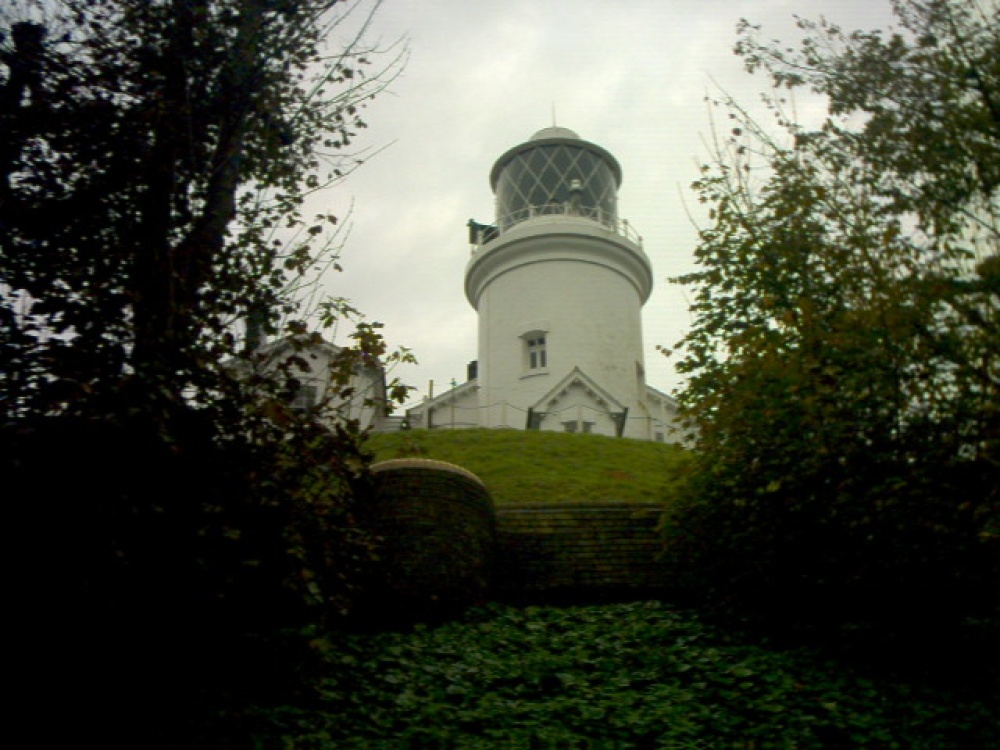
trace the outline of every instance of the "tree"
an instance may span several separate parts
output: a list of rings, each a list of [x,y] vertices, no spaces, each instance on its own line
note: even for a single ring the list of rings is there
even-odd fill
[[[309,658],[309,640],[348,608],[370,560],[372,542],[354,524],[354,507],[364,499],[367,460],[356,425],[341,424],[332,432],[283,408],[280,397],[289,377],[246,383],[233,376],[232,361],[243,354],[242,324],[308,341],[307,312],[292,291],[330,258],[335,216],[304,217],[305,197],[340,180],[360,162],[351,149],[365,102],[389,84],[405,59],[405,46],[384,55],[364,42],[375,8],[329,0],[68,0],[17,4],[0,10],[0,390],[4,473],[11,485],[31,488],[8,519],[25,541],[16,551],[24,563],[14,598],[22,642],[37,658],[24,682],[45,696],[51,674],[75,675],[65,687],[78,694],[77,731],[90,721],[105,745],[125,722],[106,714],[106,704],[143,718],[148,737],[130,738],[134,746],[191,740],[157,732],[189,731],[221,705],[281,695]],[[369,363],[389,357],[376,323],[361,324],[338,369],[348,373],[351,357]],[[96,690],[88,677],[104,671],[108,690]],[[334,302],[321,307],[327,323],[344,307]],[[182,674],[189,684],[181,695],[172,685]],[[62,649],[70,634],[83,648]]]
[[[0,197],[4,252],[0,281],[7,289],[4,334],[24,363],[4,373],[2,385],[9,413],[67,411],[130,375],[142,382],[142,391],[175,399],[203,386],[203,373],[234,348],[229,341],[234,321],[252,310],[265,310],[272,331],[291,300],[282,297],[290,275],[303,272],[318,258],[331,217],[319,216],[310,223],[301,213],[305,196],[340,179],[355,164],[348,152],[365,102],[387,84],[403,59],[399,54],[373,76],[364,75],[374,58],[359,34],[337,50],[328,40],[360,22],[336,0],[196,2],[182,0],[147,3],[104,0],[95,3],[70,1],[54,7],[42,22],[10,17],[5,32]],[[26,332],[35,346],[24,347]]]
[[[900,30],[846,33],[830,22],[798,21],[806,37],[797,50],[758,40],[759,29],[743,21],[736,49],[751,71],[766,71],[777,92],[767,99],[779,127],[775,136],[732,100],[724,100],[731,126],[694,187],[711,216],[695,250],[699,270],[678,280],[696,288],[694,326],[681,343],[680,369],[690,376],[681,400],[696,431],[701,468],[690,503],[677,511],[668,528],[668,552],[688,582],[726,599],[804,622],[817,614],[831,623],[943,618],[993,610],[1000,587],[1000,465],[1000,213],[997,202],[1000,155],[1000,10],[975,4],[916,0],[893,3]],[[784,91],[800,89],[826,97],[828,115],[818,127],[805,127],[789,115]]]

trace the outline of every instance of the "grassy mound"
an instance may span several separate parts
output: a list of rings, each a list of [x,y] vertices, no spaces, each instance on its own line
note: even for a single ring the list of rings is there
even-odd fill
[[[378,461],[406,457],[419,457],[451,462],[472,471],[485,483],[496,504],[539,502],[671,501],[680,492],[691,462],[689,452],[675,445],[606,437],[597,435],[511,430],[470,429],[466,430],[418,430],[370,436],[368,446]]]

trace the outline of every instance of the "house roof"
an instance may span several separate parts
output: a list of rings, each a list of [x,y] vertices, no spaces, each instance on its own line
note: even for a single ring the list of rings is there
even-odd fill
[[[552,406],[574,386],[582,388],[591,398],[594,403],[609,413],[625,411],[625,406],[578,367],[574,367],[563,379],[532,406],[532,410],[540,412],[550,411]]]

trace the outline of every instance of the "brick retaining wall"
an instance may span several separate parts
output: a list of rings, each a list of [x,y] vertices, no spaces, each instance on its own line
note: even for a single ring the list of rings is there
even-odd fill
[[[657,528],[664,508],[660,503],[547,503],[513,504],[495,507],[487,490],[475,475],[456,465],[425,459],[398,459],[373,465],[379,495],[368,519],[384,542],[380,597],[398,610],[462,606],[488,597],[545,599],[547,595],[605,596],[629,597],[665,587],[666,576],[658,558],[661,546]]]
[[[494,508],[488,491],[474,474],[453,464],[425,459],[397,459],[372,465],[376,494],[375,503],[364,513],[364,523],[384,540],[380,549],[379,573],[373,587],[371,607],[388,613],[419,616],[439,610],[457,609],[487,599],[497,547]]]
[[[593,593],[598,591],[626,596],[631,592],[648,591],[664,587],[666,578],[658,558],[661,546],[657,529],[664,506],[656,503],[608,503],[600,504],[525,504],[501,506],[497,510],[499,561],[496,582],[500,591],[508,595],[566,592]]]

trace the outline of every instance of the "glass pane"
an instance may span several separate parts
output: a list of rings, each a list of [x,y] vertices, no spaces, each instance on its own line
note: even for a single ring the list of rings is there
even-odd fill
[[[573,212],[609,224],[616,218],[616,185],[613,171],[600,156],[578,146],[549,144],[537,146],[519,154],[506,164],[498,177],[496,187],[498,222],[503,228],[537,214],[562,213],[568,210],[574,197],[570,187],[575,181],[579,182],[579,192],[572,208]]]

